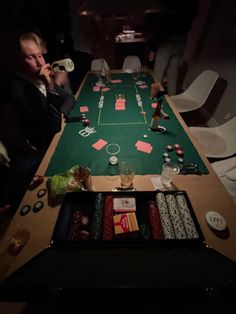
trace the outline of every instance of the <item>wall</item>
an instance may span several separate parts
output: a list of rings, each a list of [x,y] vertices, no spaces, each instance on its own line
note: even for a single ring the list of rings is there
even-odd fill
[[[196,49],[195,54],[188,71],[184,85],[188,86],[192,79],[205,69],[211,69],[219,73],[221,84],[219,87],[223,94],[215,100],[215,102],[207,105],[214,120],[219,124],[226,122],[227,120],[236,115],[236,6],[234,0],[228,0],[226,1],[213,1],[213,5],[207,19],[207,22],[203,31],[204,36],[203,37],[200,46]]]

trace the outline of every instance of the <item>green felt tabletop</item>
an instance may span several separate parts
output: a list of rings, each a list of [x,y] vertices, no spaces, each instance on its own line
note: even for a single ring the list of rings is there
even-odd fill
[[[87,136],[83,136],[79,133],[85,129],[82,122],[72,122],[67,124],[46,172],[46,177],[66,171],[75,165],[86,166],[90,168],[92,175],[118,175],[118,165],[112,166],[109,162],[110,155],[108,150],[113,148],[119,150],[117,155],[119,162],[129,159],[133,162],[136,170],[136,174],[160,174],[164,160],[163,155],[166,150],[167,145],[179,144],[184,149],[184,163],[197,163],[201,173],[209,173],[204,163],[165,99],[163,99],[163,111],[169,115],[169,119],[161,119],[159,123],[167,129],[165,133],[154,132],[149,129],[153,111],[152,104],[156,101],[150,98],[150,86],[153,81],[152,75],[145,73],[141,73],[137,79],[137,75],[125,73],[112,74],[112,81],[106,84],[109,90],[92,91],[98,78],[93,74],[89,74],[86,79],[83,87],[77,100],[75,107],[71,112],[70,117],[77,117],[81,116],[80,107],[87,107],[88,111],[84,113],[91,123],[89,127],[94,132]],[[149,153],[138,151],[135,145],[139,141],[143,141],[152,145],[152,151]],[[116,106],[116,100],[121,97],[125,99],[125,110],[115,110]],[[92,145],[99,140],[104,140],[107,144],[98,151]],[[174,150],[168,153],[171,161],[178,162],[178,157]],[[123,81],[113,83],[113,81],[118,79]],[[112,148],[112,143],[117,144]],[[138,84],[141,80],[142,86]],[[146,114],[140,114],[144,111]]]

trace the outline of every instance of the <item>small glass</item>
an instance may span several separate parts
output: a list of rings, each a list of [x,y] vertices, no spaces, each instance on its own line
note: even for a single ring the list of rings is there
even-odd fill
[[[133,187],[133,180],[135,173],[135,171],[133,163],[130,161],[124,161],[119,164],[119,170],[121,181],[121,188],[126,189],[132,189]]]
[[[171,183],[175,176],[177,176],[180,170],[180,168],[178,164],[171,162],[167,162],[163,164],[163,167],[162,172],[160,177],[160,181],[164,187],[165,186],[170,187],[171,185]]]

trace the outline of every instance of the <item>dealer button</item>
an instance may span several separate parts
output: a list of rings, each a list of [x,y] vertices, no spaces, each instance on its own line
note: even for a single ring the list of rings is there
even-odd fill
[[[226,223],[225,219],[217,212],[213,211],[209,211],[206,215],[206,220],[209,226],[215,230],[220,231],[221,231],[225,230],[227,226]]]

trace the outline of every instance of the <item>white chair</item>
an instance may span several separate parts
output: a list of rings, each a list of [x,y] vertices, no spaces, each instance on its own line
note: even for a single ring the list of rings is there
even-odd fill
[[[177,95],[169,96],[178,112],[187,112],[198,109],[204,105],[219,76],[219,74],[211,70],[206,70],[202,72],[201,72],[189,86],[183,93]]]
[[[236,115],[235,117],[223,124],[216,127],[188,127],[193,134],[199,141],[200,145],[202,148],[206,156],[212,158],[225,158],[231,156],[236,153],[236,142],[235,138],[236,130]]]
[[[141,67],[141,62],[139,57],[134,55],[130,55],[130,56],[125,57],[122,68],[123,71],[127,73],[137,72],[140,71]]]
[[[235,203],[236,203],[236,157],[232,157],[230,158],[214,162],[211,165],[212,167],[215,171],[217,175],[220,179],[224,185],[226,189],[232,197]]]
[[[91,70],[94,71],[100,71],[101,69],[101,64],[102,60],[104,61],[105,70],[109,70],[110,69],[108,64],[106,60],[104,59],[95,59],[93,61],[92,59],[91,66]]]

